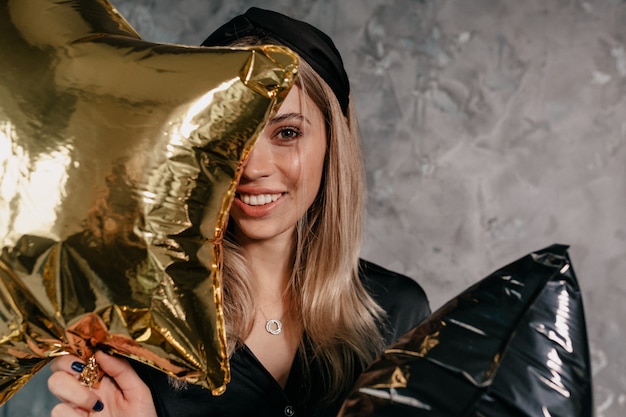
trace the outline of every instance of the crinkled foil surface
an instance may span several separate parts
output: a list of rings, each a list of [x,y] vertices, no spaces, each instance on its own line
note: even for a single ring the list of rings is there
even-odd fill
[[[105,0],[1,0],[0,11],[0,402],[4,402],[52,357],[72,353],[87,359],[97,349],[142,361],[172,375],[205,386],[217,394],[224,390],[229,377],[221,299],[221,241],[241,164],[261,128],[291,87],[298,63],[297,56],[285,48],[267,46],[247,49],[203,48],[145,42]]]
[[[563,417],[592,417],[591,365],[583,305],[579,286],[565,246],[555,245],[530,254],[498,270],[451,300],[386,350],[361,376],[343,406],[340,417],[380,417],[385,416],[444,417],[536,417],[540,416]]]

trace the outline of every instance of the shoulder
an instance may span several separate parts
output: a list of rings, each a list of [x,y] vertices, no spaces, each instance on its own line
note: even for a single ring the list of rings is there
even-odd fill
[[[389,302],[394,304],[400,302],[405,301],[412,303],[416,301],[427,302],[427,297],[424,290],[418,282],[409,277],[387,269],[368,261],[361,259],[359,262],[359,275],[363,284],[372,296],[382,301]]]
[[[365,260],[360,260],[359,269],[359,275],[362,283],[368,292],[383,309],[387,316],[384,325],[383,333],[389,344],[428,317],[431,312],[427,295],[419,283],[408,276],[397,273]]]

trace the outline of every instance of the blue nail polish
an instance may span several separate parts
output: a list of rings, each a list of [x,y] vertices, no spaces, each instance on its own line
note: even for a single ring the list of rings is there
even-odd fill
[[[75,372],[79,372],[79,373],[83,371],[86,365],[80,362],[73,362],[71,365],[71,369],[75,371]]]
[[[98,412],[102,411],[104,409],[104,405],[99,399],[95,404],[92,409],[93,411]]]

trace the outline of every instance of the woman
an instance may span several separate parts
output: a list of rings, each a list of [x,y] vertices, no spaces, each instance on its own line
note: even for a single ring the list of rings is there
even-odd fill
[[[253,8],[222,26],[202,44],[206,46],[282,44],[301,55],[299,78],[278,111],[263,130],[245,166],[231,211],[224,260],[224,307],[232,377],[224,395],[216,397],[198,386],[180,383],[151,368],[98,353],[96,359],[107,375],[98,389],[88,390],[76,380],[83,365],[77,358],[63,357],[53,360],[49,388],[62,402],[53,411],[51,416],[84,416],[95,410],[106,416],[334,416],[358,374],[389,344],[430,314],[426,297],[420,286],[410,279],[359,259],[363,198],[363,179],[359,144],[348,80],[340,55],[330,39],[314,27],[274,12]]]

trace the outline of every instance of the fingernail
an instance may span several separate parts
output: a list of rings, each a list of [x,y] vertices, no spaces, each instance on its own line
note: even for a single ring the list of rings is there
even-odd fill
[[[75,372],[79,372],[79,373],[83,371],[86,365],[80,362],[73,362],[71,365],[71,369],[75,371]]]
[[[98,412],[102,411],[104,409],[104,405],[99,399],[95,404],[92,409],[93,411]]]

